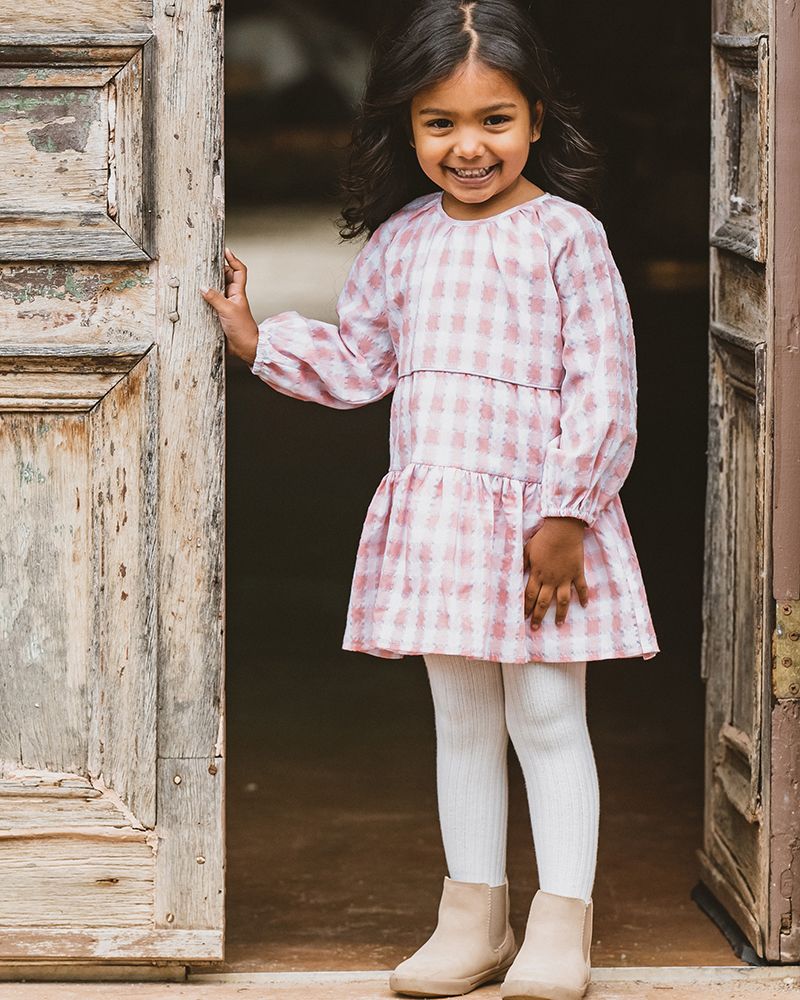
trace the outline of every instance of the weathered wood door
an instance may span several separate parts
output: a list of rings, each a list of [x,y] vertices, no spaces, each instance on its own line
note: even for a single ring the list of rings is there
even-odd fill
[[[223,517],[224,341],[197,286],[219,282],[223,223],[221,125],[221,4],[132,0],[1,0],[0,5],[0,961],[168,961],[219,959],[223,948]]]
[[[712,112],[710,401],[702,674],[706,681],[706,787],[704,843],[700,858],[704,880],[737,921],[759,955],[773,961],[792,962],[800,959],[800,522],[800,340],[798,322],[800,194],[800,8],[782,0],[715,0],[712,47]]]

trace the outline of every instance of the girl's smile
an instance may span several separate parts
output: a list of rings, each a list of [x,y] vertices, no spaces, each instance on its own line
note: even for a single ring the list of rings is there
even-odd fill
[[[533,143],[540,137],[544,108],[542,100],[536,102],[534,121],[527,100],[510,76],[492,68],[474,57],[468,59],[444,81],[419,91],[411,101],[412,144],[423,172],[443,189],[443,207],[453,217],[465,219],[487,217],[541,194],[542,190],[522,176]]]
[[[452,171],[455,177],[462,183],[470,187],[478,187],[487,182],[494,172],[500,168],[500,164],[498,163],[489,166],[478,168],[461,168],[448,166],[446,169]]]

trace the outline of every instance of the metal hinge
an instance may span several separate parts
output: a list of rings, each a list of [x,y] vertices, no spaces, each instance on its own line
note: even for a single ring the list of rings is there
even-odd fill
[[[772,688],[774,696],[778,699],[800,700],[800,601],[784,600],[776,604],[776,625],[772,640]]]

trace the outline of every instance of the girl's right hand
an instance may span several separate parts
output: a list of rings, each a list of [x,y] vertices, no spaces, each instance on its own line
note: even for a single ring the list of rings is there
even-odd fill
[[[259,333],[257,324],[252,314],[246,294],[247,267],[229,249],[225,247],[225,295],[214,289],[200,288],[200,293],[216,312],[226,338],[229,351],[239,357],[251,367],[255,360]]]
[[[586,607],[588,600],[588,587],[584,572],[584,553],[583,542],[585,522],[574,517],[545,517],[540,527],[524,545],[523,554],[525,571],[529,571],[524,598],[524,616],[531,619],[531,628],[538,629],[547,610],[555,597],[555,625],[560,626],[565,621],[570,602],[573,584],[582,606]]]

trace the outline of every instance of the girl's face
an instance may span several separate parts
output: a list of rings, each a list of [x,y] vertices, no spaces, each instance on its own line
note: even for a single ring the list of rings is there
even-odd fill
[[[443,201],[447,204],[449,197],[472,209],[500,211],[541,191],[521,174],[530,154],[530,144],[540,138],[544,109],[542,100],[536,102],[533,114],[525,97],[510,77],[476,60],[468,60],[446,80],[418,92],[411,101],[412,142],[421,168],[444,192]],[[460,208],[451,201],[449,207]]]

